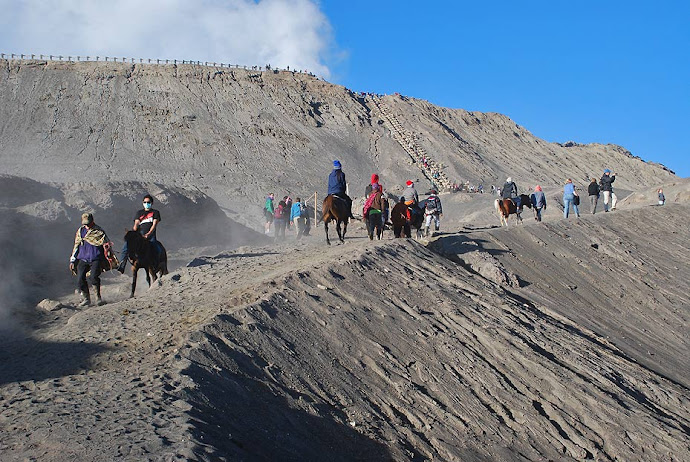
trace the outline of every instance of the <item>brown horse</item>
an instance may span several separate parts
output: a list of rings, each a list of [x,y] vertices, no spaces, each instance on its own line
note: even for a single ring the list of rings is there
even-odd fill
[[[350,212],[348,204],[346,200],[337,196],[330,194],[323,200],[322,211],[322,217],[324,224],[327,244],[331,245],[328,233],[328,225],[331,220],[336,220],[336,228],[340,242],[345,243],[344,239],[347,229],[348,220],[350,215]],[[344,226],[341,233],[341,222]]]
[[[159,243],[161,250],[160,259],[156,259],[154,245],[150,241],[146,239],[137,231],[130,230],[126,234],[124,238],[127,244],[128,250],[128,257],[132,266],[133,277],[130,298],[134,296],[136,286],[138,269],[143,268],[146,273],[146,280],[149,286],[160,276],[168,274],[167,263],[167,253],[164,247]]]
[[[411,238],[411,227],[416,228],[416,237],[418,240],[421,236],[421,229],[423,225],[424,217],[421,209],[417,211],[419,213],[412,213],[410,222],[407,219],[407,215],[409,207],[405,204],[403,200],[400,200],[393,208],[391,212],[390,219],[393,226],[394,236],[397,238],[401,238],[404,231],[404,237]]]
[[[522,223],[522,219],[520,213],[515,204],[511,199],[495,199],[495,208],[498,213],[502,225],[508,226],[508,218],[510,214],[516,214],[516,222]],[[530,208],[532,208],[531,200],[529,196],[524,194],[520,195],[521,205]]]

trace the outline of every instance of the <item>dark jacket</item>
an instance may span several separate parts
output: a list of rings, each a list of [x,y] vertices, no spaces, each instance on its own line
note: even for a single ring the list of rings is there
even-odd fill
[[[595,196],[599,194],[600,190],[599,185],[595,182],[597,181],[591,181],[588,187],[588,195],[591,196]]]
[[[531,196],[531,201],[534,207],[538,209],[547,207],[546,206],[546,199],[544,194],[543,191],[535,191]]]
[[[328,185],[328,190],[327,194],[345,194],[346,190],[346,180],[345,175],[343,171],[339,169],[335,169],[329,174]]]
[[[615,176],[613,175],[608,175],[608,177],[605,173],[601,178],[600,181],[600,185],[601,191],[606,191],[611,192],[612,190],[612,184],[615,180]]]
[[[511,183],[506,182],[503,186],[501,193],[503,199],[518,197],[517,185],[513,182],[509,182]]]

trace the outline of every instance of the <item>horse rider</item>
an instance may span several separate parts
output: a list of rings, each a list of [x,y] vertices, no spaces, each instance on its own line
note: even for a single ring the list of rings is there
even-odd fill
[[[374,183],[375,184],[379,185],[380,190],[382,191],[382,186],[380,183],[378,174],[374,173],[371,177],[371,181],[370,184],[366,186],[365,191],[365,199],[369,197],[372,192],[373,188]]]
[[[443,214],[441,201],[437,194],[437,190],[432,189],[429,196],[425,202],[425,234],[427,238],[429,235],[429,230],[432,219],[434,220],[435,228],[437,232],[440,230],[440,218]]]
[[[158,224],[161,220],[160,212],[152,208],[154,200],[150,194],[146,194],[143,199],[143,209],[141,209],[134,215],[134,224],[132,229],[139,232],[146,239],[151,242],[157,262],[160,259],[161,249],[156,237],[156,231]],[[121,255],[121,262],[117,269],[120,273],[124,273],[128,256],[128,250],[127,243],[125,240]]]
[[[103,244],[110,242],[104,230],[95,224],[92,213],[83,213],[81,220],[82,224],[76,233],[73,249],[70,259],[70,269],[77,277],[77,287],[81,296],[81,302],[77,305],[83,307],[91,305],[91,301],[86,274],[90,272],[89,281],[95,290],[97,303],[99,306],[105,303],[101,296],[101,283],[100,276],[102,269],[101,261],[105,258]]]
[[[411,216],[410,213],[422,213],[418,206],[419,202],[419,197],[414,185],[413,181],[409,180],[406,183],[406,187],[403,192],[402,199],[403,197],[404,202],[408,207],[408,220],[411,220]]]
[[[604,202],[604,211],[607,212],[609,211],[609,199],[611,202],[611,206],[610,210],[616,210],[617,197],[613,192],[612,184],[615,180],[616,173],[612,174],[610,169],[606,168],[600,180],[600,189],[603,194]]]
[[[349,213],[349,218],[354,218],[352,214],[352,199],[346,194],[347,186],[346,179],[339,160],[333,160],[333,169],[328,178],[328,195],[334,195],[346,201]]]
[[[368,234],[371,241],[373,239],[375,231],[377,239],[381,239],[384,221],[382,215],[386,207],[385,201],[380,187],[377,183],[373,183],[371,192],[365,203],[363,213],[366,220]]]
[[[518,190],[516,185],[513,181],[511,177],[508,177],[505,182],[501,191],[502,199],[511,199],[514,203],[518,210],[518,214],[522,212],[522,207],[521,200],[518,194]]]

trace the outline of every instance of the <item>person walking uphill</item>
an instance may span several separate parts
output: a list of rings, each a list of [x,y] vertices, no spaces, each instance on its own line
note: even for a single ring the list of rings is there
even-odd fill
[[[372,191],[365,203],[363,211],[363,215],[366,221],[369,239],[373,241],[374,233],[375,231],[377,239],[381,239],[383,228],[383,223],[382,214],[385,207],[385,203],[380,186],[375,182],[372,186]]]
[[[578,205],[579,201],[579,197],[575,191],[574,185],[571,179],[568,179],[565,184],[564,187],[563,204],[564,202],[564,218],[568,219],[570,207],[572,205],[574,211],[579,219],[580,215]]]
[[[159,260],[162,252],[160,245],[157,240],[156,236],[156,232],[158,224],[161,220],[161,216],[159,211],[152,208],[154,200],[152,196],[148,194],[143,197],[143,208],[138,211],[134,217],[134,224],[131,230],[138,231],[146,239],[150,241],[155,253],[156,260]],[[124,273],[125,268],[128,260],[128,248],[126,240],[121,253],[121,262],[117,269],[120,273]]]
[[[613,192],[612,185],[615,180],[616,174],[611,174],[611,170],[605,169],[603,174],[600,180],[600,187],[604,197],[604,211],[607,212],[609,211],[609,201],[611,201],[611,206],[610,210],[616,210],[617,197]]]
[[[352,199],[346,194],[347,184],[344,172],[342,171],[342,167],[340,161],[334,159],[333,164],[333,169],[328,178],[328,195],[334,195],[341,198],[347,202],[349,213],[349,218],[354,218],[352,214]]]
[[[434,220],[435,230],[437,233],[440,229],[440,218],[443,214],[441,201],[437,194],[437,190],[432,189],[428,197],[425,202],[425,236],[429,238],[429,232],[431,221]]]
[[[95,224],[92,213],[83,213],[81,221],[82,225],[76,232],[74,245],[70,259],[70,269],[77,277],[77,288],[81,295],[81,301],[78,306],[82,307],[91,305],[91,299],[87,281],[87,273],[90,273],[88,281],[95,290],[97,305],[104,305],[101,293],[101,283],[100,276],[102,269],[102,262],[105,258],[104,244],[110,242],[104,230]]]
[[[597,207],[600,190],[600,188],[597,182],[596,178],[592,178],[590,183],[588,187],[588,195],[590,200],[591,212],[594,215]]]
[[[540,185],[535,185],[535,192],[530,196],[534,209],[535,215],[535,219],[537,222],[541,222],[542,218],[541,214],[542,210],[546,210],[547,205],[545,196]]]

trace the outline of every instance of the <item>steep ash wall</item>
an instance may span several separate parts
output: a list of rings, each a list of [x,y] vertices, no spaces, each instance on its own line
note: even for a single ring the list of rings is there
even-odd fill
[[[538,183],[560,185],[565,177],[583,180],[607,167],[619,172],[618,184],[627,190],[662,183],[676,177],[664,167],[635,158],[623,148],[611,145],[561,145],[540,140],[502,115],[441,108],[424,101],[398,96],[377,97],[378,103],[308,75],[283,71],[266,72],[188,65],[165,65],[81,62],[77,63],[1,60],[0,65],[0,171],[43,181],[129,181],[152,182],[201,189],[223,206],[241,210],[248,202],[259,203],[266,191],[303,195],[324,190],[332,159],[341,159],[348,174],[353,196],[361,195],[372,171],[381,173],[383,184],[393,191],[408,178],[419,179],[423,190],[430,184],[419,162],[414,162],[394,135],[395,129],[382,114],[379,105],[394,114],[404,129],[452,181],[470,180],[473,184],[499,184],[510,174],[524,187]]]

